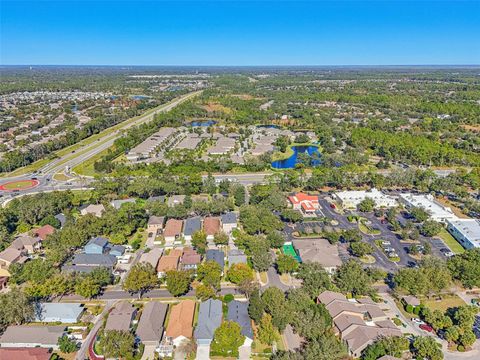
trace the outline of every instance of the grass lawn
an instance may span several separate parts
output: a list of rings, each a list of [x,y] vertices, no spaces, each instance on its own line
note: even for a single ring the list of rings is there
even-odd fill
[[[268,282],[268,277],[266,272],[261,272],[259,273],[261,281],[265,284]]]
[[[27,189],[32,187],[38,184],[38,182],[34,180],[21,180],[17,181],[12,181],[1,185],[2,190],[14,190],[19,189],[19,190],[23,189]]]
[[[368,264],[372,264],[376,262],[375,258],[371,255],[366,255],[362,257],[361,256],[360,261],[363,263]]]
[[[56,180],[63,181],[67,181],[71,179],[71,178],[67,176],[63,173],[58,173],[53,176],[53,178]]]
[[[444,296],[441,300],[429,299],[423,299],[425,305],[433,311],[439,309],[437,310],[445,311],[449,308],[461,306],[466,304],[459,296],[455,295],[450,295],[448,296]]]
[[[97,173],[94,168],[94,163],[109,152],[111,148],[108,148],[88,159],[80,164],[76,166],[72,169],[76,174],[86,176],[95,176]]]
[[[366,225],[360,221],[358,224],[358,227],[361,232],[368,235],[379,235],[381,232],[379,230],[371,229]]]
[[[466,251],[465,250],[458,242],[446,229],[442,229],[440,233],[437,236],[441,238],[445,243],[452,251],[453,252],[457,254],[461,254]]]

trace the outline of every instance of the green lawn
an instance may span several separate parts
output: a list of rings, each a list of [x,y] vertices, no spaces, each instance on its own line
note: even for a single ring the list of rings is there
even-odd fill
[[[452,251],[453,252],[457,254],[461,254],[466,251],[465,250],[460,244],[446,229],[442,229],[442,230],[437,236],[441,238],[445,243]]]
[[[427,300],[425,299],[423,300],[426,306],[433,311],[434,310],[438,310],[445,311],[449,308],[458,307],[466,304],[461,298],[456,295],[451,295],[453,296],[446,296],[440,300],[430,299],[432,300]]]
[[[20,180],[18,181],[13,181],[2,185],[3,188],[7,190],[14,190],[18,189],[18,190],[31,188],[32,187],[37,183],[31,180]]]

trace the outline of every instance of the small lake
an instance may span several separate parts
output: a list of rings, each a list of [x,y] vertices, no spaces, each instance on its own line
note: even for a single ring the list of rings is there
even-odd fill
[[[199,121],[194,121],[188,124],[192,127],[205,127],[212,126],[218,123],[216,122],[218,121],[210,120],[203,120]]]
[[[278,169],[282,169],[295,168],[296,164],[300,163],[299,154],[307,154],[310,158],[310,162],[309,166],[317,166],[322,162],[319,158],[321,155],[319,151],[317,146],[305,145],[307,146],[292,146],[293,153],[292,156],[286,159],[274,161],[271,164],[272,167]]]
[[[272,124],[265,124],[263,125],[258,125],[255,127],[260,128],[268,128],[266,129],[272,128],[279,129],[280,127],[280,126]]]

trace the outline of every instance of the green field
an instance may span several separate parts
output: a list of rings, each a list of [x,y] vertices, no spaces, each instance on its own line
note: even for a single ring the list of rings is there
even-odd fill
[[[453,253],[457,254],[461,254],[465,252],[465,250],[462,246],[447,230],[443,229],[442,230],[437,236],[440,237],[451,250]]]
[[[285,255],[289,255],[293,257],[298,261],[300,262],[301,260],[295,251],[295,250],[291,244],[284,244],[282,250],[282,251]]]
[[[14,181],[6,183],[0,186],[5,190],[17,190],[27,189],[32,187],[36,185],[38,182],[31,180],[21,180],[17,181]]]

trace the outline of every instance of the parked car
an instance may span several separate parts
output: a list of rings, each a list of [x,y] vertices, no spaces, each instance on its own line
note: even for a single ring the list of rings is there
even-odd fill
[[[425,324],[421,324],[420,323],[419,328],[425,331],[433,333],[434,332],[433,328],[429,325]]]
[[[425,322],[418,318],[413,318],[412,321],[413,322],[419,325],[425,324]]]

